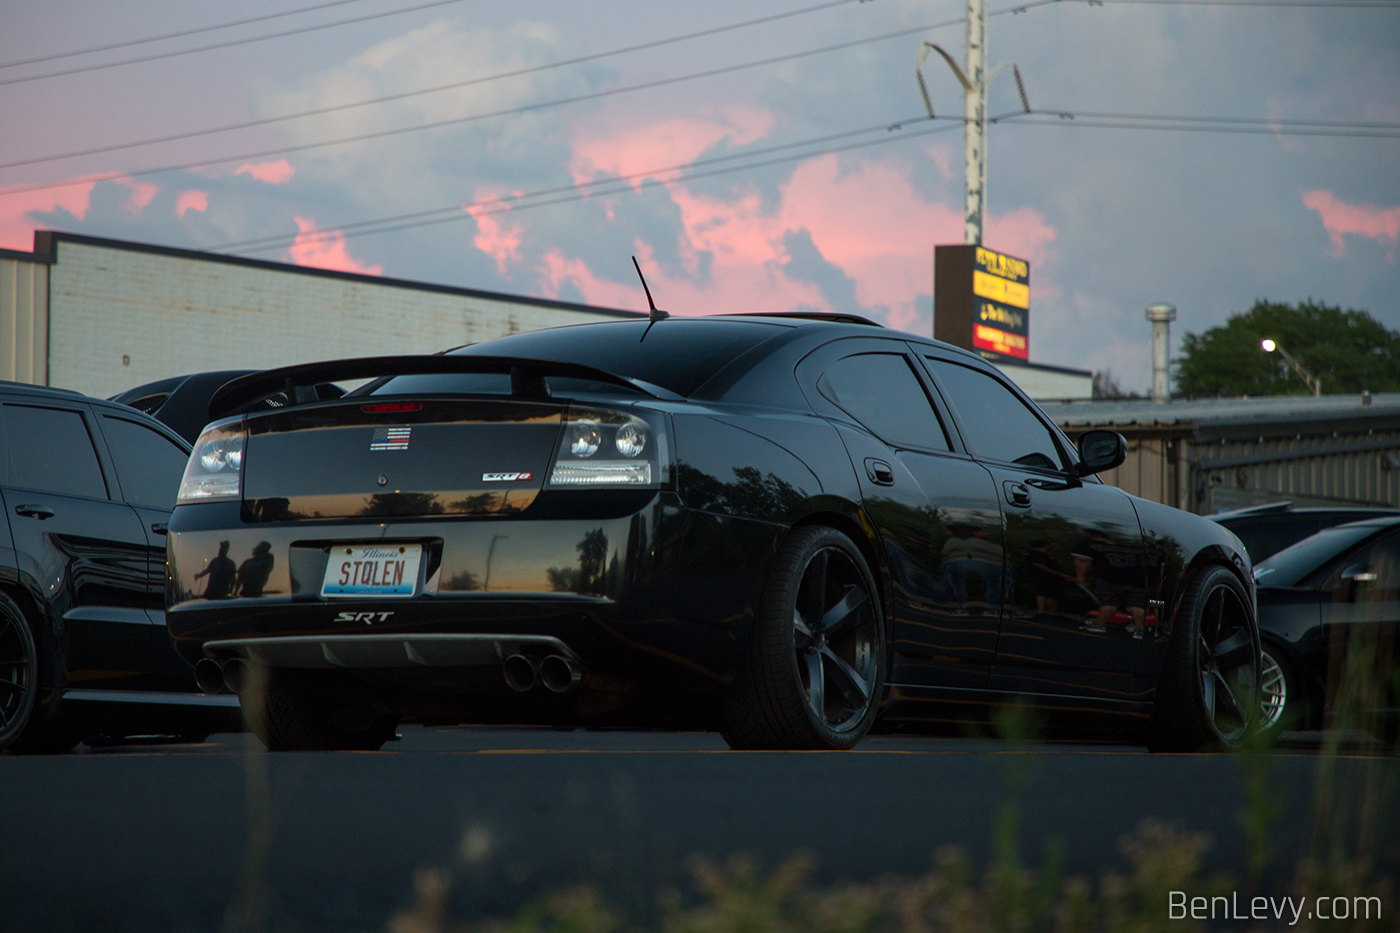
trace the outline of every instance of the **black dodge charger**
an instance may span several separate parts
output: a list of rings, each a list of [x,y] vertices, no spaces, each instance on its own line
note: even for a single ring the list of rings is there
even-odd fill
[[[848,316],[776,314],[598,323],[519,334],[437,355],[322,362],[245,376],[220,389],[186,471],[168,535],[167,626],[206,691],[237,690],[252,726],[271,749],[378,748],[403,718],[435,722],[659,725],[719,730],[737,748],[851,748],[875,725],[967,720],[1015,697],[1028,697],[1057,720],[1173,750],[1239,744],[1255,718],[1260,649],[1249,563],[1236,537],[1208,520],[1129,496],[1093,475],[1124,461],[1122,436],[1091,430],[1072,445],[1015,386],[975,355]],[[363,382],[342,398],[324,400],[316,384]]]

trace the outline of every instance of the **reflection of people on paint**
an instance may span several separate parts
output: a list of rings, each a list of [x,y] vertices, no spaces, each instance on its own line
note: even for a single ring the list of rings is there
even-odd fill
[[[1094,576],[1091,591],[1099,607],[1096,622],[1083,625],[1087,631],[1103,632],[1120,608],[1126,608],[1130,615],[1134,638],[1140,639],[1144,636],[1146,597],[1141,556],[1136,549],[1115,544],[1110,536],[1100,530],[1093,530],[1077,544],[1072,552],[1078,582],[1084,586],[1090,573]]]
[[[945,575],[954,595],[959,612],[965,612],[967,600],[967,579],[972,576],[980,577],[985,587],[984,600],[986,605],[993,606],[999,600],[1003,573],[1003,551],[1002,546],[988,539],[986,530],[970,524],[956,524],[949,527],[950,536],[943,546],[942,556]]]
[[[195,574],[195,579],[208,576],[206,588],[202,596],[206,599],[222,599],[231,597],[237,571],[233,560],[228,557],[230,542],[226,540],[220,543],[218,555],[210,560],[205,570]]]
[[[1043,539],[1031,542],[1024,564],[1025,576],[1035,596],[1037,614],[1055,614],[1058,610],[1059,599],[1065,584],[1078,582],[1076,577],[1066,573],[1050,553],[1050,541]]]
[[[264,541],[256,545],[251,556],[240,565],[237,572],[238,595],[245,597],[260,597],[270,577],[274,562],[274,558],[270,552],[272,547],[269,542]]]

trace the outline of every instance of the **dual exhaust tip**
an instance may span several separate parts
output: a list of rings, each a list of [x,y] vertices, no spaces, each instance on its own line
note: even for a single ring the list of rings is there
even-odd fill
[[[555,693],[565,693],[581,685],[585,675],[584,667],[576,661],[559,654],[552,654],[541,659],[521,654],[515,654],[506,658],[503,667],[504,680],[512,690],[522,693],[531,691],[542,684],[548,690]]]
[[[221,662],[208,658],[201,658],[195,665],[194,669],[197,686],[204,694],[240,693],[249,680],[249,665],[244,659],[236,658]]]

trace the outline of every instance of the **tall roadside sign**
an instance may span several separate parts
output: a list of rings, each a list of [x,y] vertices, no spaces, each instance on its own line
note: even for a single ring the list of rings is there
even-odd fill
[[[976,245],[935,246],[934,265],[934,338],[973,351],[990,360],[1029,361],[1029,262]]]

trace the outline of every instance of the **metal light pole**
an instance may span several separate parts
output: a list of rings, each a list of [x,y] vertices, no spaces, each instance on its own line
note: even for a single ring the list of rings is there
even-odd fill
[[[1155,403],[1167,403],[1170,399],[1169,364],[1169,324],[1176,319],[1176,309],[1171,304],[1157,303],[1146,307],[1146,319],[1152,323],[1152,353],[1153,371],[1152,398]]]
[[[1290,354],[1280,345],[1270,338],[1266,338],[1261,341],[1261,348],[1267,353],[1278,352],[1286,363],[1304,382],[1312,391],[1313,396],[1320,396],[1320,379],[1309,372]]]

